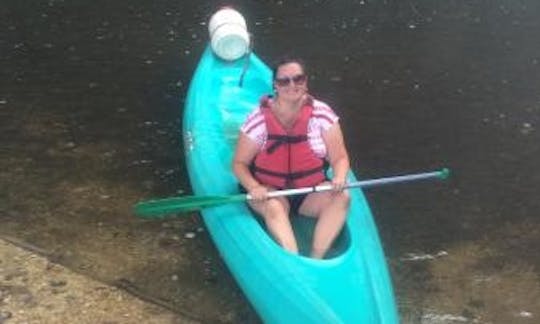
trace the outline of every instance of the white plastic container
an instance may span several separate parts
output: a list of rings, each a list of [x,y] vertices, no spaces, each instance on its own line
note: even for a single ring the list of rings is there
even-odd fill
[[[241,57],[249,51],[249,44],[250,42],[245,19],[239,12],[229,7],[225,7],[216,12],[211,18],[209,24],[210,43],[213,51],[216,55],[225,60],[232,61]]]

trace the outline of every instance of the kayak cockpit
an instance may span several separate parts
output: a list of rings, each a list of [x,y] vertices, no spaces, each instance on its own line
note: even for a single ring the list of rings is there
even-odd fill
[[[311,246],[313,239],[313,235],[317,219],[313,218],[296,215],[291,218],[293,228],[299,249],[300,254],[304,256],[309,256],[311,251]],[[326,254],[325,259],[335,258],[346,252],[350,248],[351,241],[347,225],[344,225],[341,231]]]
[[[299,254],[306,257],[310,257],[311,246],[313,239],[313,235],[317,219],[315,218],[298,215],[291,215],[291,222],[299,250]],[[336,238],[324,259],[330,259],[338,257],[344,254],[351,247],[351,239],[347,224],[345,224],[339,235]],[[253,215],[267,234],[272,238],[261,217]]]

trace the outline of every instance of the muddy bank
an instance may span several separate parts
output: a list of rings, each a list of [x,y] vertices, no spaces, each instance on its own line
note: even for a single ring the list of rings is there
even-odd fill
[[[37,254],[21,248],[0,238],[0,323],[85,323],[197,323],[192,320],[157,305],[145,302],[122,290],[88,278],[72,271]]]

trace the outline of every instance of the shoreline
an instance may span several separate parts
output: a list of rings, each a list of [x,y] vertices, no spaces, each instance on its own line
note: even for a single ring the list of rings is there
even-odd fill
[[[19,245],[17,240],[12,241],[8,238],[0,238],[0,324],[23,323],[58,323],[62,322],[99,323],[198,323],[155,303],[146,301],[123,289],[103,283],[80,274],[52,261],[42,254],[47,251],[35,250],[31,246]]]

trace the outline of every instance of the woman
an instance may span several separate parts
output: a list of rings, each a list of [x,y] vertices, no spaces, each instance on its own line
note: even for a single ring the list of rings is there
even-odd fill
[[[284,59],[276,65],[273,75],[274,97],[262,97],[260,106],[250,114],[241,129],[233,162],[233,170],[243,187],[254,199],[249,201],[250,207],[261,215],[270,233],[281,246],[292,253],[298,253],[298,248],[289,217],[289,212],[317,218],[312,244],[311,257],[316,258],[323,258],[344,224],[350,201],[349,194],[344,188],[347,173],[349,169],[349,160],[338,118],[328,105],[309,96],[308,92],[306,71],[303,63],[297,59]],[[331,182],[334,190],[300,196],[267,198],[268,192],[277,189],[294,188],[318,185]],[[334,175],[331,181],[327,179],[324,171],[328,164],[334,169]]]

